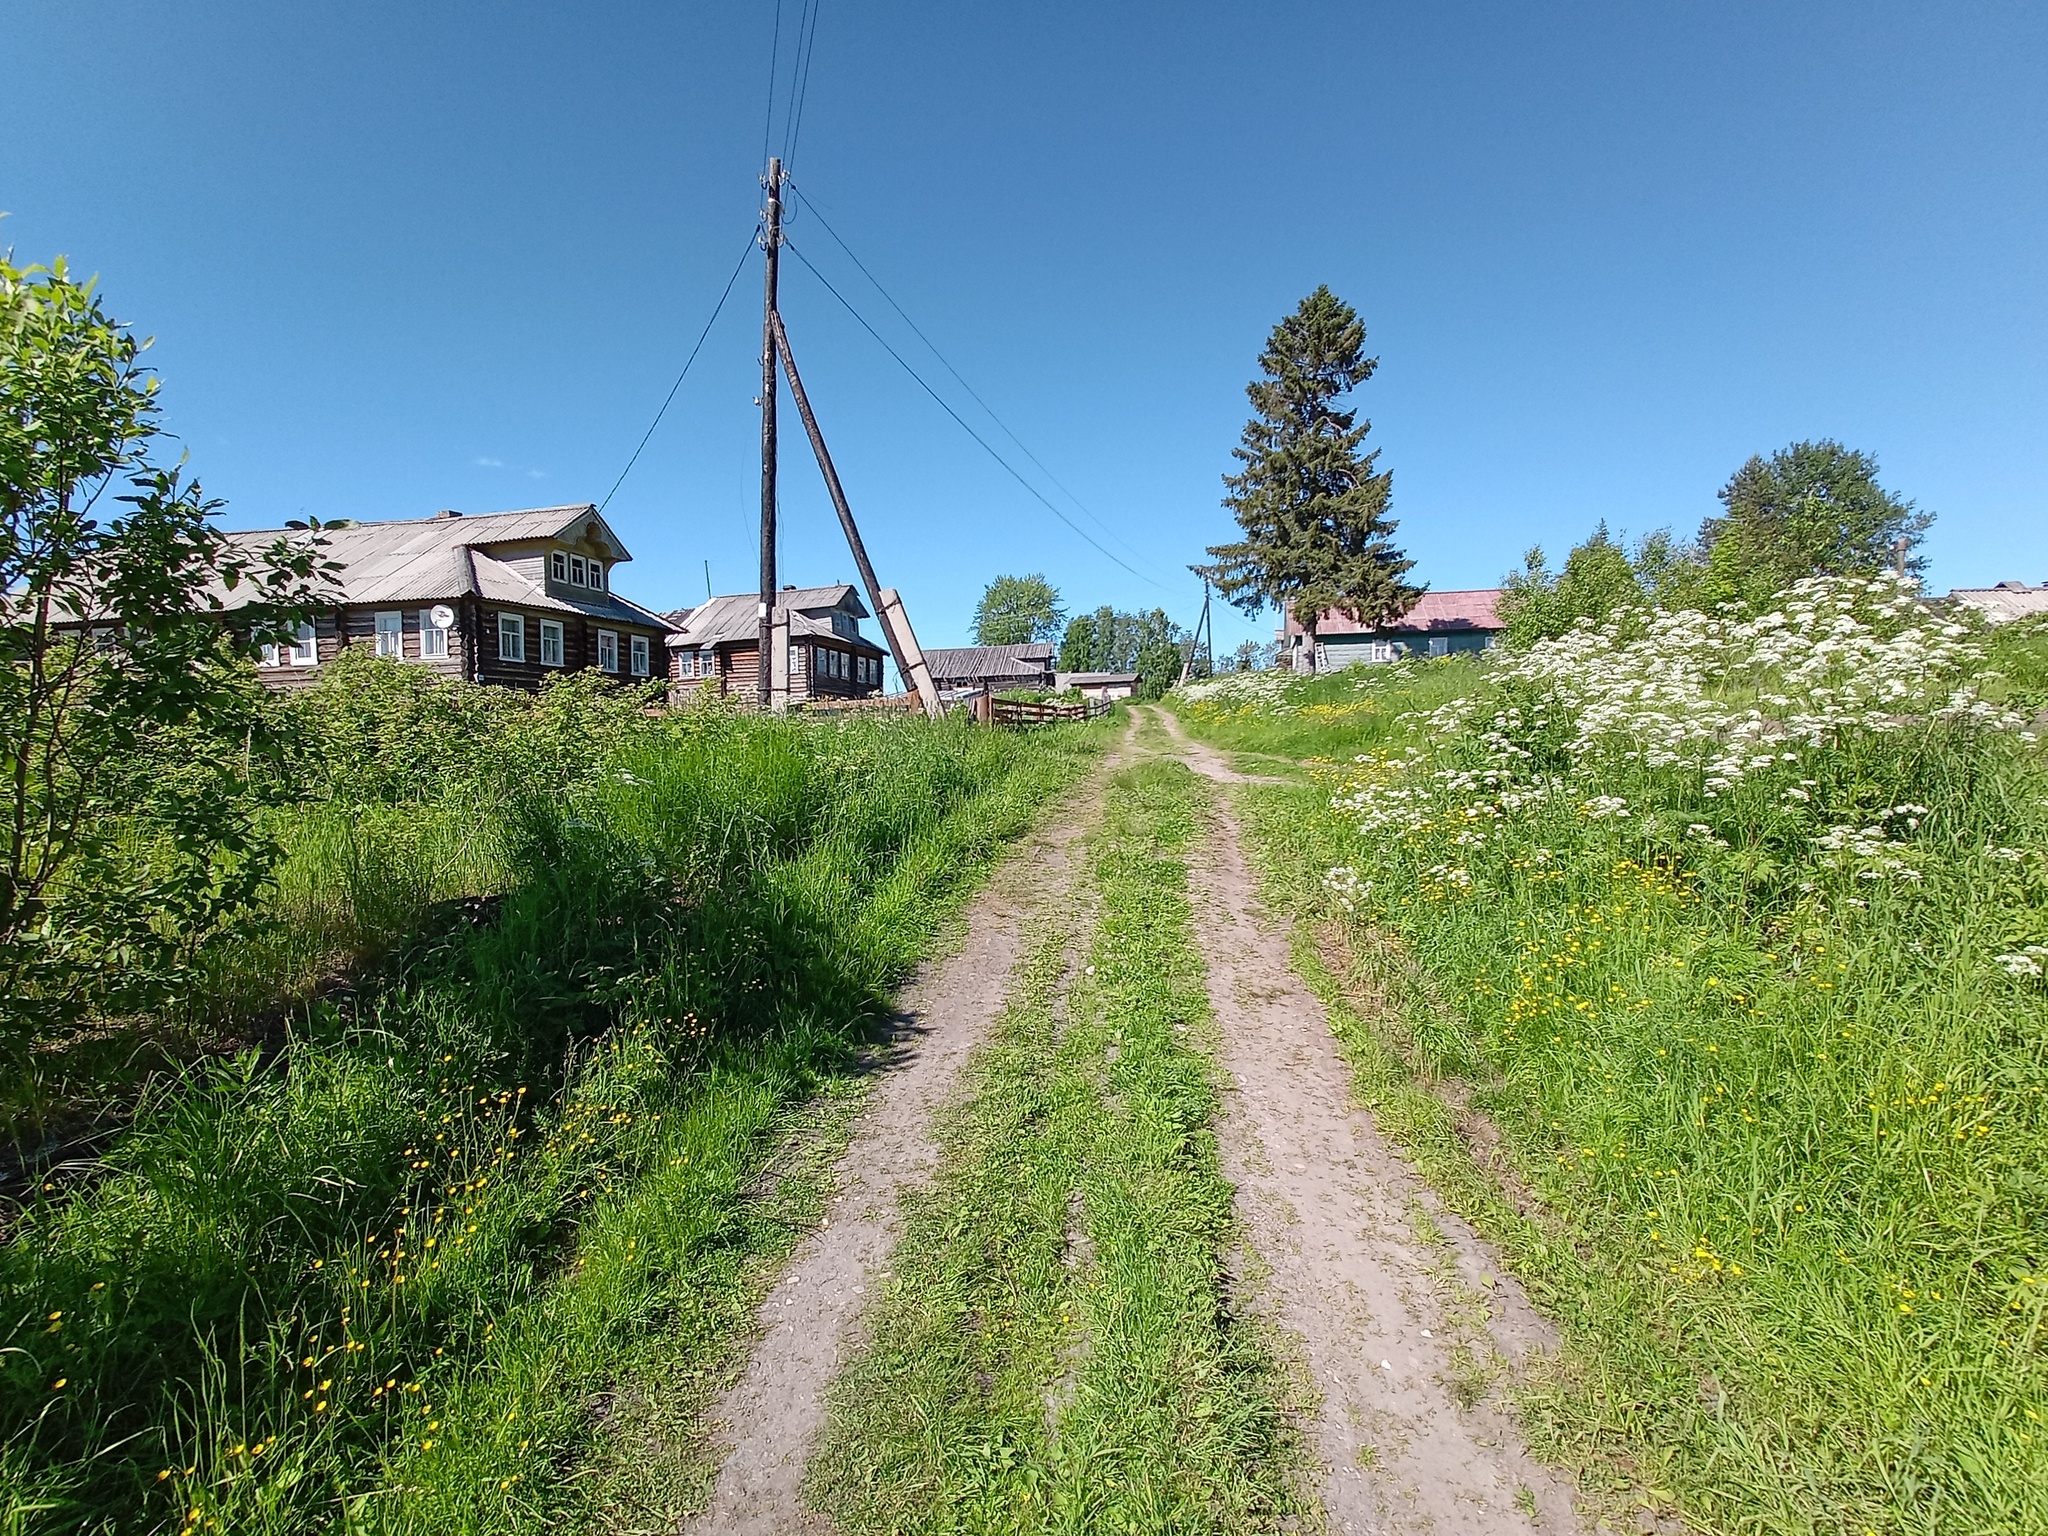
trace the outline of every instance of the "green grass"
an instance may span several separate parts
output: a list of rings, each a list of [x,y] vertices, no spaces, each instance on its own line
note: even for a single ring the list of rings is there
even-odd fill
[[[286,998],[337,953],[369,966],[359,990],[310,1007],[270,1053],[251,1051],[154,1082],[107,1156],[38,1192],[0,1245],[0,1531],[232,1530],[510,1531],[581,1520],[632,1484],[613,1436],[657,1430],[612,1408],[651,1397],[655,1369],[675,1372],[685,1401],[727,1369],[761,1281],[821,1188],[813,1159],[761,1186],[764,1168],[792,1147],[831,1145],[861,1034],[987,864],[1094,755],[1099,728],[1016,735],[917,722],[802,724],[702,716],[649,722],[612,746],[565,793],[504,805],[497,824],[455,835],[459,803],[301,811],[274,918],[306,926],[304,941],[267,942],[207,973],[208,1002]],[[699,1471],[686,1428],[658,1426],[669,1482],[629,1490],[644,1503],[671,1500]],[[500,893],[480,922],[442,899],[466,885]]]
[[[867,1323],[874,1343],[833,1388],[829,1433],[809,1472],[809,1492],[846,1532],[1217,1532],[1277,1529],[1307,1511],[1302,1453],[1290,1429],[1294,1387],[1274,1365],[1259,1323],[1238,1313],[1229,1187],[1216,1168],[1213,1033],[1186,890],[1185,852],[1205,826],[1206,790],[1183,766],[1153,761],[1123,772],[1111,784],[1079,899],[1035,935],[1009,1010],[973,1064],[969,1097],[943,1124],[944,1161],[936,1183],[913,1200],[887,1285]]]
[[[1249,757],[1238,766],[1254,772],[1270,772],[1270,762],[1349,761],[1355,753],[1376,750],[1409,734],[1401,714],[1414,710],[1428,711],[1469,691],[1479,671],[1475,661],[1458,657],[1362,668],[1291,679],[1282,690],[1253,699],[1231,696],[1227,689],[1193,699],[1170,702],[1184,726],[1211,745]],[[1260,680],[1270,683],[1274,675],[1259,673]]]
[[[1909,840],[1920,880],[1855,880],[1786,832],[1774,778],[1710,800],[1678,776],[1618,764],[1487,828],[1483,845],[1455,815],[1360,837],[1318,792],[1252,788],[1239,792],[1271,900],[1303,915],[1297,958],[1332,1008],[1364,1098],[1425,1174],[1491,1237],[1568,1333],[1565,1365],[1524,1395],[1525,1414],[1542,1446],[1712,1530],[1986,1533],[2048,1528],[2048,993],[1994,964],[1994,956],[2048,940],[2048,766],[2032,746],[1939,727],[1841,741],[1800,764],[1832,819],[1862,823],[1879,807],[1929,806]],[[1314,726],[1315,754],[1338,761],[1419,744],[1453,767],[1458,748],[1371,715],[1352,747]],[[1189,728],[1243,750],[1297,745],[1310,728],[1238,717],[1215,728],[1190,712]],[[1373,695],[1394,716],[1443,702],[1394,678]],[[1321,877],[1351,865],[1371,886],[1347,913]],[[1503,1164],[1474,1159],[1471,1110],[1498,1130]],[[1579,796],[1626,795],[1629,821],[1588,819]],[[2039,676],[2038,656],[2001,658],[2016,697]],[[1727,847],[1677,832],[1697,821]]]

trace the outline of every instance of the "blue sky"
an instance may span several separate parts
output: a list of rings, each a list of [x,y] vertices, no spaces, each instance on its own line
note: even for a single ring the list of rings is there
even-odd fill
[[[1001,438],[800,205],[790,237],[983,433],[1134,572],[1073,535],[964,435],[793,259],[782,304],[807,381],[884,581],[901,586],[926,644],[962,641],[981,585],[1000,572],[1044,571],[1074,607],[1163,605],[1187,623],[1199,598],[1185,567],[1233,529],[1218,501],[1259,345],[1277,318],[1323,281],[1362,311],[1381,370],[1360,394],[1419,576],[1440,589],[1492,584],[1535,541],[1560,551],[1595,525],[1691,530],[1740,461],[1802,437],[1834,436],[1880,457],[1885,484],[1939,514],[1930,545],[1936,586],[2048,579],[2048,8],[2024,5],[1482,6],[823,3],[793,176],[866,265],[1116,543]],[[236,527],[301,516],[382,518],[602,499],[648,425],[746,241],[757,211],[774,0],[708,6],[12,4],[0,46],[0,235],[22,261],[66,253],[155,344],[167,422]],[[751,266],[609,515],[638,557],[620,589],[664,607],[752,585],[757,501],[759,265]],[[784,579],[853,575],[795,421],[784,454]],[[1220,640],[1270,634],[1272,618],[1222,617]],[[801,2],[784,0],[784,59]]]

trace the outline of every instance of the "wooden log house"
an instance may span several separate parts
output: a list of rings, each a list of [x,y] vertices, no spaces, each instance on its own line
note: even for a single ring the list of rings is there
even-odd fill
[[[365,646],[377,654],[471,681],[536,690],[546,676],[590,667],[629,683],[665,676],[667,626],[661,616],[614,593],[613,570],[633,558],[592,504],[579,505],[471,515],[446,510],[424,519],[349,524],[326,531],[325,557],[340,564],[336,602],[300,626],[297,644],[266,647],[258,675],[272,688],[307,687],[345,646]],[[256,550],[280,537],[276,530],[233,535]]]
[[[793,706],[812,701],[869,698],[880,692],[884,681],[882,648],[861,634],[858,623],[869,615],[851,584],[806,588],[787,587],[778,595],[777,608],[789,618],[789,698]],[[759,596],[752,593],[716,596],[696,608],[666,614],[672,695],[681,700],[701,688],[751,700],[757,694],[759,675]]]

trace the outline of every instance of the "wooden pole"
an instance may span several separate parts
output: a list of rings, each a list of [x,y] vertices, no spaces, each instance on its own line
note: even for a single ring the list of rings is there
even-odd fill
[[[782,323],[778,314],[772,318],[775,343],[792,390],[792,396],[811,443],[874,614],[884,633],[899,672],[907,684],[923,691],[914,677],[912,661],[884,614],[882,590],[867,553],[821,431],[807,397]],[[921,654],[916,661],[922,666]]]
[[[1204,589],[1204,604],[1196,627],[1190,636],[1188,649],[1176,686],[1184,686],[1190,678],[1193,661],[1198,654],[1205,628],[1210,632],[1210,673],[1214,673],[1213,656],[1213,634],[1209,580],[1205,577],[1203,581]]]
[[[778,389],[775,336],[779,325],[777,302],[781,212],[782,165],[779,158],[770,158],[765,182],[767,197],[764,221],[765,278],[761,400],[762,432],[761,506],[758,641],[757,708],[774,709],[771,649],[773,616],[777,597],[776,532],[777,506],[777,407]]]

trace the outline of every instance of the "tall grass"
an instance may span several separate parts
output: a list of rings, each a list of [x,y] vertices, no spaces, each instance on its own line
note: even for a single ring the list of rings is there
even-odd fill
[[[1245,792],[1275,891],[1347,936],[1336,992],[1418,1084],[1464,1084],[1434,1118],[1400,1097],[1378,1065],[1361,1082],[1392,1109],[1391,1126],[1495,1234],[1572,1331],[1572,1369],[1529,1397],[1530,1414],[1558,1454],[1582,1463],[1613,1457],[1640,1494],[1718,1530],[2004,1532],[2048,1529],[2048,1000],[2026,946],[2048,944],[2048,764],[2027,736],[1932,715],[1843,730],[1718,789],[1698,771],[1628,753],[1591,753],[1567,774],[1513,779],[1484,737],[1497,705],[1531,711],[1530,697],[1478,677],[1470,728],[1414,713],[1313,798],[1291,790]],[[2030,711],[2038,644],[2008,636],[1979,688]],[[1490,1190],[1455,1128],[1468,1103],[1498,1128],[1510,1183]]]
[[[0,1251],[0,1530],[509,1530],[566,1518],[579,1498],[575,1470],[603,1432],[590,1403],[655,1333],[701,1321],[700,1353],[713,1360],[742,1318],[729,1301],[750,1249],[772,1238],[749,1226],[743,1192],[791,1109],[847,1067],[853,1045],[977,869],[1094,750],[1091,731],[1019,736],[924,723],[805,725],[700,714],[623,728],[543,794],[456,795],[399,805],[354,799],[285,809],[290,854],[270,917],[194,987],[216,1012],[287,994],[346,955],[371,968],[297,1016],[279,1045],[193,1069],[137,1106],[132,1128],[85,1179],[48,1191],[18,1214]]]

